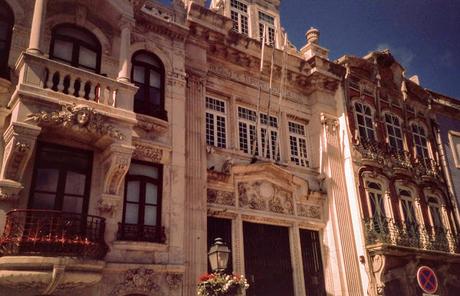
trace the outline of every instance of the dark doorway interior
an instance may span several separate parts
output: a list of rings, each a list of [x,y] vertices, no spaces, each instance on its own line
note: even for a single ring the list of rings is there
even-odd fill
[[[208,247],[208,251],[213,243],[214,243],[214,239],[219,237],[222,238],[225,243],[230,249],[232,251],[231,221],[230,219],[217,218],[213,217],[208,217],[208,225],[207,229],[208,233],[208,241],[207,239]],[[224,273],[231,274],[233,270],[232,259],[232,253],[230,253],[228,264]],[[208,272],[211,272],[211,267],[208,259]]]
[[[292,265],[291,260],[288,227],[273,226],[269,225],[244,222],[243,226],[244,236],[244,244],[245,266],[246,275],[251,286],[247,291],[246,295],[251,296],[287,296],[294,295],[293,288]]]
[[[326,295],[322,262],[320,241],[319,238],[319,233],[316,231],[301,229],[300,234],[302,254],[304,277],[306,293],[309,296],[321,296]]]

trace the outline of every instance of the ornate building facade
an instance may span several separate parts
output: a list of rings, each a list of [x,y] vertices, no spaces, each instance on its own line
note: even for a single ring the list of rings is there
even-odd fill
[[[434,100],[433,93],[419,86],[418,77],[405,78],[404,69],[388,51],[373,52],[362,58],[344,56],[337,62],[346,68],[345,85],[347,134],[351,144],[345,153],[346,173],[349,177],[349,197],[356,197],[356,209],[359,213],[353,221],[357,232],[362,231],[363,237],[356,237],[366,254],[362,259],[369,271],[369,294],[374,295],[421,295],[428,292],[420,287],[417,281],[419,267],[427,266],[434,270],[438,280],[436,294],[443,295],[454,295],[459,287],[460,261],[458,239],[458,208],[452,189],[452,181],[445,168],[445,153],[439,127],[442,119],[433,111],[441,108],[440,100]],[[453,106],[444,106],[445,112],[455,112]]]
[[[246,295],[391,295],[400,280],[413,283],[412,270],[425,261],[444,275],[455,274],[458,251],[457,246],[458,212],[446,185],[431,114],[425,111],[431,101],[427,92],[402,76],[402,68],[386,53],[376,53],[364,58],[345,57],[336,63],[328,60],[328,50],[319,45],[319,31],[312,28],[306,34],[306,45],[298,50],[290,44],[280,25],[279,0],[212,0],[208,9],[201,0],[174,0],[168,7],[152,0],[75,0],[0,0],[0,121],[2,127],[0,185],[0,229],[5,229],[0,239],[0,295],[108,295],[112,296],[195,295],[197,278],[207,270],[207,252],[213,238],[222,236],[232,250],[229,271],[246,274],[251,285]],[[449,280],[442,284],[445,292],[459,282]]]

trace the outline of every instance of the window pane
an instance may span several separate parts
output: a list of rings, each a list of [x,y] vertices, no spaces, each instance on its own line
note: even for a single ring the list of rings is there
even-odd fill
[[[153,166],[140,164],[138,163],[131,163],[129,171],[129,175],[136,175],[147,176],[153,178],[158,179],[159,175],[158,168]]]
[[[55,169],[37,169],[36,174],[36,181],[35,190],[44,191],[56,192],[57,188],[58,178],[59,171]]]
[[[127,193],[126,200],[132,202],[139,202],[140,186],[140,182],[138,181],[129,181],[127,187]]]
[[[82,195],[84,194],[85,186],[86,176],[87,175],[69,171],[67,174],[65,188],[65,193],[68,194]]]
[[[145,206],[144,219],[144,225],[152,225],[150,226],[156,225],[156,221],[157,217],[156,218],[157,212],[157,207],[155,206]]]
[[[93,69],[96,69],[97,63],[97,53],[93,51],[82,46],[80,46],[79,51],[79,64]]]
[[[161,100],[161,93],[159,89],[152,87],[150,87],[149,90],[149,99],[150,103],[154,106],[160,106]]]
[[[83,202],[83,198],[70,196],[64,196],[63,204],[62,209],[63,211],[68,212],[77,213],[81,213],[82,211]]]
[[[152,56],[148,54],[138,54],[137,56],[136,54],[134,61],[141,62],[158,67],[159,68],[161,67],[160,63]]]
[[[149,85],[153,87],[160,88],[161,88],[161,74],[153,70],[150,70],[150,77]]]
[[[133,66],[133,80],[136,82],[143,84],[145,84],[145,68],[138,66]]]
[[[157,185],[149,183],[147,183],[146,186],[146,204],[157,204],[158,190],[158,189]]]
[[[72,42],[64,41],[57,39],[56,38],[54,45],[54,50],[53,55],[56,57],[69,62],[69,64],[72,60],[73,43]]]
[[[35,193],[33,197],[32,208],[37,209],[44,209],[53,210],[55,205],[55,195],[53,194]]]
[[[126,204],[125,213],[125,223],[130,224],[138,224],[138,216],[139,206],[136,204],[132,204],[128,203]]]

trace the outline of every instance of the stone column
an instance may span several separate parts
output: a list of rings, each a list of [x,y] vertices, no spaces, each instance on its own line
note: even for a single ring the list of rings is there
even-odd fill
[[[334,230],[339,264],[341,270],[343,295],[364,295],[362,289],[357,251],[354,236],[346,186],[342,152],[338,134],[339,128],[338,119],[323,113],[321,117],[323,145],[327,156],[326,162],[323,166],[323,172],[327,177],[327,189],[329,201],[329,206],[333,208],[331,217]]]
[[[129,67],[129,51],[131,43],[131,30],[133,26],[134,20],[125,16],[123,16],[120,21],[121,36],[120,41],[119,65],[119,71],[117,80],[121,82],[126,82],[126,83],[130,82]]]
[[[40,40],[43,38],[42,34],[46,11],[46,4],[47,0],[35,0],[34,12],[31,26],[31,30],[30,34],[29,45],[26,51],[33,54],[42,54],[42,51],[40,49]]]
[[[189,71],[187,79],[186,102],[186,138],[185,142],[186,156],[186,183],[185,206],[185,242],[186,272],[184,281],[185,289],[184,288],[185,295],[196,295],[196,285],[198,277],[203,273],[207,271],[207,211],[206,188],[207,173],[206,168],[206,149],[204,125],[204,88],[205,80],[203,76]]]

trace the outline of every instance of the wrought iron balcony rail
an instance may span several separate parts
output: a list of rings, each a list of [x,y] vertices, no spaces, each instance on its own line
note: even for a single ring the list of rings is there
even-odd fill
[[[364,224],[367,244],[370,245],[379,243],[396,246],[416,248],[426,250],[439,251],[455,253],[459,253],[459,242],[457,237],[448,230],[440,227],[424,226],[416,223],[412,223],[401,221],[395,221],[390,218],[379,217],[363,220]]]
[[[129,224],[119,223],[118,226],[118,231],[117,238],[118,240],[137,241],[143,241],[150,242],[163,243],[166,241],[165,228],[162,226],[153,226],[133,224]]]
[[[4,232],[0,239],[0,256],[7,256],[23,255],[30,256],[62,256],[81,257],[93,259],[102,259],[106,255],[108,248],[104,240],[105,224],[105,219],[101,217],[88,215],[83,215],[58,211],[44,210],[35,210],[26,209],[22,210],[13,210],[7,213]]]

